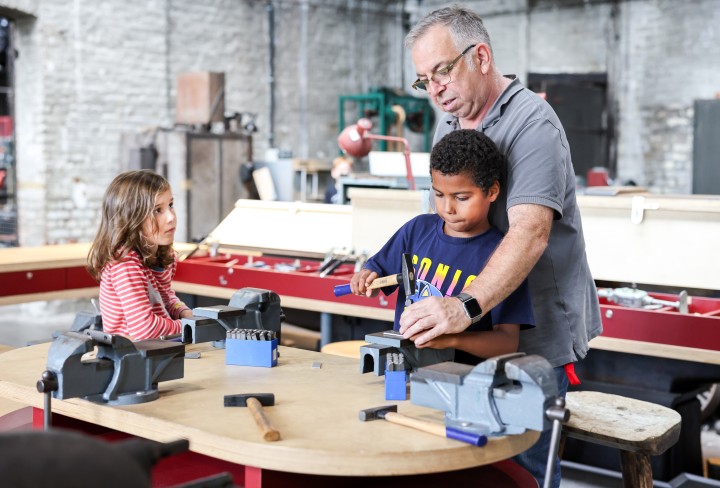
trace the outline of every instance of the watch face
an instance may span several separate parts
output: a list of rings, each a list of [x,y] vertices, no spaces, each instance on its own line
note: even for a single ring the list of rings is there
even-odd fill
[[[472,298],[463,302],[466,310],[471,318],[474,318],[482,314],[482,310],[479,304],[475,298]]]

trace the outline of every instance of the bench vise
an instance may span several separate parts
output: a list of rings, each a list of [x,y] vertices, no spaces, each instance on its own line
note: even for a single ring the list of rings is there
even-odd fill
[[[372,372],[377,376],[385,375],[386,365],[386,358],[388,353],[402,353],[405,359],[406,369],[410,371],[414,371],[421,367],[449,361],[454,358],[454,349],[448,349],[416,348],[413,341],[404,338],[399,332],[392,330],[384,331],[365,335],[365,341],[369,343],[360,347],[360,373]]]
[[[185,348],[183,344],[153,339],[134,342],[124,337],[93,330],[81,332],[65,332],[58,335],[49,348],[47,364],[47,370],[43,374],[43,378],[51,379],[51,387],[46,386],[42,392],[52,392],[52,396],[58,399],[81,397],[91,401],[112,405],[125,405],[149,402],[158,398],[158,382],[179,379],[184,376],[184,356]],[[84,355],[92,351],[97,346],[97,356],[83,359]]]
[[[235,329],[257,329],[273,331],[280,342],[281,324],[284,317],[280,305],[280,298],[276,293],[268,290],[247,287],[237,290],[231,298],[228,305],[220,305],[194,308],[192,317],[181,319],[182,343],[199,343],[213,341],[217,347],[223,347],[228,331]]]
[[[474,367],[454,362],[446,362],[418,369],[410,378],[412,403],[445,411],[445,421],[446,427],[489,436],[497,435],[520,434],[528,429],[542,431],[551,427],[553,421],[545,413],[554,406],[559,393],[554,370],[548,361],[540,356],[515,353],[490,358]]]

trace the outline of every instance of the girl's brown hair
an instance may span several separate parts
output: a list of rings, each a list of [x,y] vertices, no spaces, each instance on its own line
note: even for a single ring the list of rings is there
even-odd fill
[[[174,259],[173,245],[159,246],[155,252],[152,245],[142,233],[143,224],[148,217],[153,215],[157,195],[171,189],[168,181],[160,175],[150,170],[139,170],[120,173],[111,183],[104,194],[100,226],[89,251],[87,270],[99,283],[103,268],[110,262],[121,261],[132,249],[138,253],[143,265],[150,267],[164,267],[172,263]],[[153,225],[157,228],[157,224],[153,219]]]

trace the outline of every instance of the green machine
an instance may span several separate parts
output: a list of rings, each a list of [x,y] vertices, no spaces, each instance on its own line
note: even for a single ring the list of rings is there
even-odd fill
[[[377,120],[376,126],[380,134],[389,135],[390,128],[397,122],[404,112],[404,126],[412,132],[424,134],[424,151],[429,152],[431,148],[431,133],[435,120],[434,112],[427,98],[420,98],[409,95],[400,90],[384,87],[370,89],[368,94],[346,95],[339,96],[339,133],[346,127],[346,105],[354,102],[358,115],[348,123],[353,125],[360,118],[364,117]],[[379,141],[380,150],[387,150],[387,141]]]

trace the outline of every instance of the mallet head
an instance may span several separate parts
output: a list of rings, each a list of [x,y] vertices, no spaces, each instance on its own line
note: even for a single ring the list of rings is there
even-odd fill
[[[360,421],[369,421],[383,419],[388,412],[397,412],[397,405],[389,405],[362,410],[359,413],[359,417]]]
[[[254,398],[259,401],[262,406],[274,406],[275,403],[274,394],[270,393],[251,393],[247,394],[224,395],[224,406],[229,407],[247,407],[247,400],[250,398]]]
[[[416,278],[414,269],[412,263],[412,255],[409,253],[402,253],[402,276],[403,288],[406,296],[410,296],[415,294],[416,290]]]

